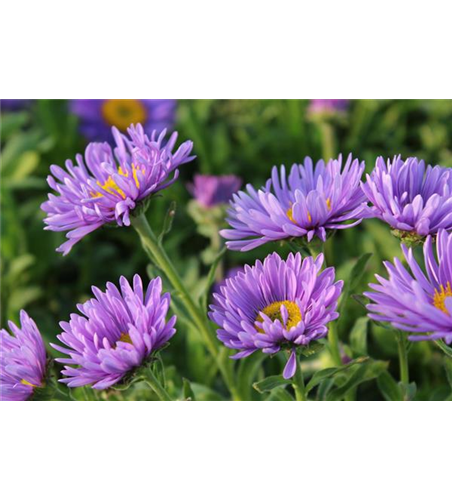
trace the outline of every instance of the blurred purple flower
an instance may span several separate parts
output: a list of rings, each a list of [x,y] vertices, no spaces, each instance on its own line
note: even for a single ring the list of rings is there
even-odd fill
[[[367,182],[362,185],[362,189],[373,206],[369,209],[372,217],[376,217],[388,223],[393,229],[403,232],[416,234],[424,237],[430,234],[436,234],[440,228],[452,230],[452,170],[438,166],[426,166],[424,161],[416,158],[409,158],[403,162],[400,155],[394,157],[392,163],[388,158],[387,165],[381,156],[377,159],[375,168],[371,174],[366,176]]]
[[[101,100],[92,99],[72,100],[69,105],[71,112],[79,117],[81,133],[89,140],[102,141],[111,141],[110,132],[112,125],[124,133],[130,125],[141,123],[146,133],[151,134],[155,129],[158,133],[173,126],[175,120],[176,100],[154,99],[143,99],[139,100],[129,99],[105,99]]]
[[[242,183],[241,179],[233,175],[213,176],[215,175],[204,175],[196,174],[194,177],[194,182],[188,186],[191,193],[199,203],[205,207],[211,207],[220,204],[225,204],[229,202],[233,194],[237,192],[240,188]]]
[[[314,114],[327,113],[333,113],[338,111],[340,112],[344,111],[348,108],[349,104],[349,100],[341,99],[311,99],[309,107],[309,112]]]
[[[17,111],[29,106],[32,100],[28,99],[1,99],[0,102],[0,107],[2,112],[5,111]]]
[[[424,244],[424,257],[425,271],[422,271],[418,263],[413,256],[413,251],[402,244],[402,249],[411,272],[408,272],[398,259],[394,259],[394,264],[388,262],[384,263],[389,275],[388,280],[376,275],[379,284],[369,284],[373,291],[363,294],[372,301],[367,307],[370,319],[391,323],[394,328],[417,333],[430,332],[430,335],[413,335],[408,338],[413,341],[443,339],[448,343],[452,342],[452,234],[448,234],[445,230],[440,229],[437,236],[436,245],[437,261],[432,248],[432,237],[428,236]]]
[[[14,336],[10,335],[5,329],[0,330],[0,401],[21,401],[29,399],[32,395],[35,387],[41,387],[44,382],[46,367],[46,350],[40,333],[34,321],[22,310],[20,314],[20,328],[10,321],[7,325]]]
[[[135,275],[133,281],[133,289],[124,277],[120,277],[120,290],[111,283],[107,283],[106,293],[95,287],[91,288],[96,298],[79,305],[78,309],[84,316],[72,314],[69,322],[61,322],[62,333],[56,337],[69,348],[52,344],[53,348],[71,357],[56,360],[66,365],[61,373],[67,377],[59,381],[71,387],[90,385],[95,389],[105,389],[120,381],[128,372],[139,366],[153,353],[164,346],[175,333],[174,327],[176,320],[175,315],[167,322],[166,317],[170,303],[170,293],[162,294],[161,278],[152,279],[144,293],[141,277]]]
[[[267,354],[274,354],[284,348],[292,351],[283,373],[284,378],[291,378],[296,370],[296,348],[325,337],[328,330],[326,324],[338,317],[336,309],[343,283],[339,281],[334,284],[335,274],[334,268],[328,268],[321,272],[324,257],[321,253],[315,260],[311,257],[302,259],[300,254],[290,254],[285,262],[278,254],[274,253],[266,258],[263,263],[258,260],[253,267],[247,266],[234,277],[226,280],[219,293],[214,294],[214,302],[208,317],[220,327],[217,331],[218,337],[228,348],[240,350],[233,358],[245,357],[260,349]]]
[[[41,207],[48,215],[44,220],[47,230],[58,231],[69,231],[65,236],[69,239],[56,250],[66,255],[73,246],[89,233],[106,224],[130,225],[130,215],[140,202],[171,185],[179,177],[177,167],[194,159],[190,155],[193,145],[191,141],[186,141],[173,153],[173,149],[177,139],[177,132],[173,133],[167,143],[163,143],[165,131],[158,136],[154,132],[150,138],[145,134],[141,125],[129,127],[128,138],[113,127],[113,134],[116,144],[114,155],[109,143],[92,143],[87,146],[84,160],[81,154],[76,156],[77,166],[70,160],[66,160],[66,170],[54,165],[50,167],[52,175],[47,178],[48,184],[59,195],[49,194],[48,199]]]
[[[273,167],[272,176],[263,188],[257,191],[251,185],[247,185],[247,193],[241,191],[233,196],[226,221],[234,228],[222,230],[220,234],[228,240],[227,247],[232,250],[248,251],[268,242],[290,238],[306,238],[308,242],[316,236],[325,242],[327,235],[326,230],[342,229],[354,226],[360,223],[367,207],[365,197],[360,187],[360,181],[364,167],[364,162],[359,162],[350,155],[342,168],[342,156],[325,164],[323,160],[318,161],[314,169],[312,158],[306,157],[303,165],[293,165],[288,176],[283,165],[278,173],[277,167]],[[358,219],[354,223],[344,224],[352,219]]]

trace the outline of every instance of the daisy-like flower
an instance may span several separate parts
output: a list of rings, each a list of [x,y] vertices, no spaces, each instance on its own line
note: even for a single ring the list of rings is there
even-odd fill
[[[47,230],[58,231],[67,231],[67,241],[56,250],[66,255],[76,243],[89,233],[106,224],[130,225],[130,215],[139,203],[172,184],[179,177],[177,167],[194,159],[190,154],[193,146],[192,141],[186,141],[173,153],[178,133],[173,133],[166,144],[164,141],[165,131],[158,136],[155,132],[149,137],[145,134],[142,125],[128,127],[128,138],[113,127],[113,134],[116,144],[114,150],[106,143],[91,143],[86,147],[85,158],[77,154],[75,167],[72,161],[66,160],[66,170],[56,165],[51,166],[52,175],[47,178],[48,184],[58,195],[49,194],[48,200],[40,206],[48,214],[44,220]]]
[[[95,298],[77,306],[82,315],[72,314],[69,322],[61,322],[62,333],[56,337],[68,348],[52,344],[55,349],[69,356],[69,358],[59,358],[58,362],[65,364],[62,374],[68,377],[59,381],[71,387],[90,385],[95,389],[105,389],[120,381],[128,372],[141,365],[154,353],[165,345],[174,334],[175,316],[166,322],[166,317],[170,303],[170,293],[162,294],[162,286],[160,277],[152,280],[144,292],[141,277],[135,275],[133,281],[133,289],[124,277],[120,277],[120,290],[111,283],[107,283],[106,293],[95,287],[91,288]]]
[[[399,237],[416,240],[421,239],[430,234],[436,234],[440,228],[452,230],[452,170],[439,166],[426,166],[424,161],[416,158],[409,158],[403,162],[400,155],[394,157],[392,162],[388,159],[387,164],[381,156],[376,160],[376,165],[371,175],[367,175],[367,182],[361,187],[372,205],[370,209],[372,216],[387,222]]]
[[[408,271],[398,259],[394,259],[394,264],[388,262],[384,263],[389,275],[387,279],[376,275],[379,284],[369,284],[372,291],[364,294],[373,302],[367,305],[369,318],[379,321],[391,323],[395,328],[416,333],[408,337],[411,341],[422,340],[434,340],[442,338],[448,343],[452,342],[452,234],[448,234],[445,230],[440,230],[437,235],[436,246],[436,260],[433,249],[432,237],[428,236],[424,244],[424,253],[425,273],[413,256],[413,250],[402,244],[402,249],[409,267]],[[419,335],[419,333],[429,333],[429,335]]]
[[[189,190],[200,204],[205,207],[212,207],[221,204],[227,204],[235,193],[240,189],[242,183],[241,179],[234,175],[225,175],[221,176],[207,175],[202,175],[199,174],[195,175],[193,184],[189,185]]]
[[[111,141],[110,131],[112,126],[117,128],[124,133],[132,123],[141,123],[146,133],[151,134],[155,129],[158,133],[173,126],[177,101],[165,99],[88,99],[86,100],[71,100],[70,105],[71,112],[79,117],[81,133],[89,140],[98,141]]]
[[[218,338],[229,348],[240,350],[232,357],[236,359],[245,357],[260,349],[267,354],[275,354],[283,348],[292,351],[283,373],[284,378],[291,378],[296,370],[296,349],[326,336],[328,331],[327,323],[337,318],[337,301],[342,289],[343,282],[339,281],[334,284],[335,274],[333,267],[321,271],[324,258],[322,253],[315,260],[311,257],[303,259],[299,253],[289,255],[285,262],[278,254],[274,253],[266,258],[263,263],[258,260],[253,267],[247,266],[234,277],[226,280],[219,292],[214,294],[214,302],[208,317],[220,327],[217,331]]]
[[[349,104],[349,101],[345,99],[311,99],[309,107],[309,112],[313,114],[331,113],[342,112],[346,110]]]
[[[4,329],[0,330],[0,401],[21,401],[29,399],[32,395],[35,388],[43,386],[46,372],[46,351],[42,337],[34,321],[22,310],[20,314],[20,328],[12,322],[8,323],[12,336]]]
[[[303,165],[293,165],[288,177],[284,166],[279,170],[273,166],[272,175],[264,187],[257,191],[251,185],[247,185],[247,192],[241,191],[232,198],[227,220],[233,229],[223,229],[220,233],[226,240],[228,249],[246,251],[252,249],[268,242],[290,238],[306,238],[309,243],[315,236],[325,242],[328,230],[343,229],[359,224],[366,211],[366,199],[359,185],[365,162],[360,162],[350,156],[342,166],[342,157],[330,160],[326,165],[322,159],[314,166],[312,160],[307,156]],[[359,219],[347,224],[351,219]]]

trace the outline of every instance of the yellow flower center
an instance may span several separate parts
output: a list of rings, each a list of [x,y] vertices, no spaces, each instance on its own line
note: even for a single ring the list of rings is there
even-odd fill
[[[286,214],[291,222],[295,224],[296,224],[296,222],[293,217],[293,210],[292,206],[287,210]],[[331,210],[331,202],[330,198],[326,198],[326,203],[328,210]],[[312,221],[312,217],[308,210],[307,216],[308,214],[308,220],[310,224]]]
[[[24,379],[22,379],[21,382],[23,385],[27,385],[32,387],[36,387],[35,385],[31,383]]]
[[[127,333],[121,333],[120,337],[117,342],[123,342],[128,343],[133,345],[133,343],[129,334]]]
[[[103,190],[111,194],[119,194],[124,200],[126,196],[123,190],[119,188],[117,184],[110,175],[104,183],[97,182],[97,185]],[[137,175],[137,170],[140,168],[132,164],[133,177],[135,181],[136,186],[140,187],[139,181]],[[120,166],[118,170],[119,175],[127,178],[129,176],[129,172],[122,169]],[[94,198],[98,198],[103,196],[103,192],[94,192],[96,191],[90,193]],[[140,170],[144,173],[144,167]]]
[[[302,317],[301,312],[299,308],[296,303],[292,301],[285,300],[275,302],[265,307],[265,308],[261,311],[273,321],[277,319],[283,324],[284,324],[283,318],[281,312],[281,306],[284,305],[287,311],[288,315],[287,321],[285,325],[287,329],[289,329],[297,325],[301,321]],[[255,321],[262,323],[262,319],[259,313]],[[256,329],[261,333],[265,332],[260,328]]]
[[[124,131],[132,124],[143,123],[147,120],[147,111],[141,100],[129,99],[113,99],[111,100],[107,100],[103,103],[101,111],[104,120],[111,126],[116,126],[119,130]]]
[[[433,298],[433,305],[438,309],[448,314],[449,313],[445,305],[445,301],[447,297],[452,297],[452,290],[451,285],[448,281],[446,287],[441,285],[439,290],[435,290]]]

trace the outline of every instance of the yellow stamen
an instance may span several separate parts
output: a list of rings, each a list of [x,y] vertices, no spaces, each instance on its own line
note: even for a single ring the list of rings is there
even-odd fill
[[[450,282],[447,282],[446,288],[442,285],[440,285],[440,290],[435,290],[433,298],[433,305],[438,309],[448,314],[450,314],[445,305],[445,301],[447,297],[452,297],[452,290]]]
[[[133,345],[133,343],[129,334],[127,333],[121,333],[119,340],[116,342],[123,342],[128,343]]]
[[[98,181],[97,184],[101,189],[111,194],[118,194],[124,199],[126,198],[124,191],[121,189],[119,187],[110,175],[107,179],[103,184]],[[138,189],[140,185],[137,175],[137,170],[140,168],[132,164],[132,174],[136,185]],[[124,177],[128,178],[129,172],[125,170],[120,166],[118,169],[118,174]],[[100,192],[93,191],[91,194],[94,198],[102,197],[104,195]],[[141,168],[142,173],[144,173],[144,168]]]
[[[295,224],[297,223],[293,217],[293,210],[292,206],[287,210],[286,214],[291,222]],[[326,203],[328,210],[331,210],[331,202],[330,198],[326,198]],[[312,217],[308,210],[307,214],[308,218],[308,222],[311,223],[312,221]]]
[[[36,387],[35,385],[31,383],[24,379],[22,379],[21,382],[23,385],[27,385],[32,387]]]
[[[110,126],[116,126],[119,130],[124,131],[132,124],[144,123],[147,119],[147,111],[141,100],[129,99],[113,99],[111,100],[107,100],[102,104],[101,112],[104,119]]]
[[[287,311],[288,315],[286,326],[287,329],[293,328],[291,327],[298,325],[302,318],[301,312],[299,308],[296,303],[292,301],[285,300],[275,302],[265,307],[261,312],[268,316],[274,322],[277,318],[283,325],[284,323],[281,313],[281,306],[284,305]],[[262,318],[259,312],[256,321],[262,323]],[[256,329],[261,333],[265,332],[260,328]]]

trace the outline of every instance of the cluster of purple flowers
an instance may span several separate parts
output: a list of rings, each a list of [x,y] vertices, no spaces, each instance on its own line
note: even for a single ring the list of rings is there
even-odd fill
[[[274,167],[266,184],[257,190],[251,185],[238,192],[242,181],[233,175],[217,177],[196,175],[189,189],[199,204],[207,209],[230,202],[227,220],[231,228],[220,231],[229,249],[247,251],[269,242],[289,239],[303,241],[306,246],[316,238],[323,242],[332,231],[357,225],[365,218],[375,217],[384,221],[404,239],[424,240],[424,272],[415,259],[412,250],[402,245],[409,272],[398,259],[385,263],[389,279],[377,276],[378,284],[370,284],[368,312],[372,319],[391,323],[394,327],[421,335],[410,335],[410,340],[439,339],[452,343],[452,234],[452,170],[438,166],[427,166],[416,158],[385,160],[378,158],[373,172],[362,182],[365,165],[350,155],[344,163],[341,157],[315,163],[307,157],[301,165],[294,164],[287,174],[285,166]],[[88,144],[84,156],[77,155],[75,164],[68,159],[64,169],[52,164],[48,183],[54,192],[44,204],[46,230],[67,232],[67,241],[56,250],[65,254],[87,234],[106,224],[129,225],[134,212],[146,199],[171,185],[178,178],[178,167],[194,159],[191,141],[186,141],[174,151],[177,138],[176,131],[165,142],[165,131],[154,130],[167,127],[172,101],[116,101],[75,101],[72,110],[85,119],[84,130],[87,136],[101,136],[99,115],[111,126],[115,112],[123,118],[113,129],[114,149],[107,142]],[[238,352],[232,358],[243,358],[258,350],[270,355],[286,349],[290,354],[283,375],[292,378],[297,370],[297,350],[327,336],[329,323],[338,317],[337,306],[343,283],[335,280],[335,271],[331,267],[323,270],[324,256],[302,258],[300,253],[290,254],[285,261],[275,252],[251,266],[233,270],[216,288],[208,317],[218,325],[217,337],[225,346]],[[69,357],[56,359],[64,365],[62,382],[71,387],[87,385],[100,390],[109,388],[148,360],[171,339],[175,332],[176,317],[166,320],[171,296],[162,292],[161,278],[153,279],[145,289],[140,277],[135,275],[132,285],[122,276],[119,288],[108,282],[105,293],[93,287],[94,298],[78,306],[81,314],[72,314],[69,322],[60,323],[63,332],[58,337],[63,345],[51,345]],[[35,389],[45,386],[47,361],[44,343],[34,322],[22,310],[20,329],[10,321],[11,336],[6,330],[1,330],[0,363],[1,400],[22,400],[30,398]],[[132,116],[154,128],[149,137],[141,124],[127,127]],[[343,107],[345,103],[334,103],[335,108]],[[436,239],[436,259],[432,251]]]

